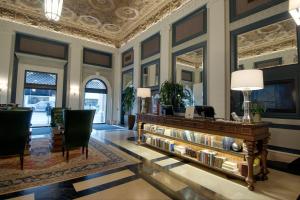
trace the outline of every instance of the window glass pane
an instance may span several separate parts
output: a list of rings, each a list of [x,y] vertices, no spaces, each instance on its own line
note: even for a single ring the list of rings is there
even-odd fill
[[[293,19],[289,19],[281,21],[238,35],[237,39],[237,43],[238,59],[237,66],[243,66],[244,69],[259,68],[259,69],[277,66],[285,65],[289,65],[298,63],[297,38],[296,29],[296,25]]]
[[[24,91],[23,106],[25,107],[29,107],[33,109],[33,112],[31,122],[33,126],[47,126],[50,124],[51,112],[51,108],[55,107],[56,95],[56,90],[45,89],[25,88]]]
[[[86,84],[86,88],[91,89],[106,89],[106,88],[105,84],[101,81],[96,79],[94,79],[90,81]]]
[[[107,97],[106,94],[97,93],[93,93],[85,92],[84,107],[84,109],[92,109],[96,110],[93,123],[105,123],[106,121],[106,101]]]
[[[26,71],[25,80],[25,84],[43,85],[56,86],[56,82],[57,76],[56,74],[48,73],[39,72],[31,71]]]

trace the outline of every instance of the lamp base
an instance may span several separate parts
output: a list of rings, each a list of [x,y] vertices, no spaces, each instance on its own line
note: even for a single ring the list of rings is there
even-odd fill
[[[251,91],[247,90],[246,91],[242,91],[243,93],[244,100],[243,104],[244,110],[244,115],[242,119],[242,122],[245,123],[249,124],[253,122],[252,121],[250,113],[250,103],[251,103],[250,99]]]
[[[145,98],[142,98],[142,103],[141,114],[145,114],[146,113],[145,102]]]

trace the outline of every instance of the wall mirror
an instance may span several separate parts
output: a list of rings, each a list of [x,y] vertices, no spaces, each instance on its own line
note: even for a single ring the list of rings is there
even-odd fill
[[[267,25],[238,35],[237,38],[237,63],[238,69],[246,69],[257,68],[259,69],[284,65],[289,65],[298,63],[297,35],[296,25],[293,19],[290,18]]]
[[[185,99],[184,102],[185,106],[197,106],[206,104],[206,90],[205,63],[205,56],[206,46],[203,42],[203,44],[193,46],[183,50],[178,51],[173,54],[173,80],[174,82],[182,84],[184,88],[184,92],[186,93],[189,98]]]
[[[269,117],[292,118],[300,116],[300,108],[299,101],[300,97],[299,68],[299,48],[300,44],[298,38],[300,34],[298,29],[293,19],[286,12],[267,19],[241,28],[231,33],[232,49],[232,56],[231,71],[247,69],[259,69],[263,70],[264,76],[264,90],[253,91],[251,102],[256,104],[264,110],[262,117]],[[242,112],[242,98],[241,93],[231,91],[231,110],[241,114]]]
[[[131,70],[124,71],[122,74],[122,91],[123,91],[128,87],[133,86],[133,69],[129,69]]]
[[[142,65],[141,76],[141,87],[149,87],[153,89],[159,87],[160,72],[160,60],[156,60]]]

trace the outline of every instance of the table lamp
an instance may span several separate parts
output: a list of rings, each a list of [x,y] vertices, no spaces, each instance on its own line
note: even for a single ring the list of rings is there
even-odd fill
[[[231,74],[231,90],[233,90],[242,91],[243,93],[244,100],[243,104],[244,108],[244,115],[242,119],[243,123],[251,123],[250,108],[250,103],[251,103],[250,99],[251,91],[255,90],[259,90],[264,88],[263,74],[262,70],[254,69],[251,69],[247,70],[242,70],[236,71]]]
[[[141,112],[142,114],[146,113],[145,103],[145,99],[148,97],[151,97],[151,89],[149,88],[137,88],[137,97],[140,97],[142,100],[142,107]]]

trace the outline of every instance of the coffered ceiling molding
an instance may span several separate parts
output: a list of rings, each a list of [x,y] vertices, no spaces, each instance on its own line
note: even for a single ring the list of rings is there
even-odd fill
[[[111,46],[120,47],[121,44],[124,44],[137,35],[147,29],[152,25],[191,0],[64,0],[62,15],[60,21],[56,22],[49,21],[44,17],[43,0],[0,0],[0,18],[11,21],[33,26],[38,28],[45,29],[91,40]]]

